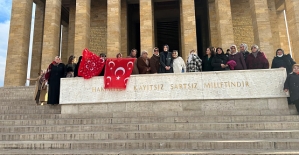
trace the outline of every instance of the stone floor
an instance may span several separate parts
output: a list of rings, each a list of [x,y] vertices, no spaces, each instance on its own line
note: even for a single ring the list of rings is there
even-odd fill
[[[0,88],[0,154],[7,155],[16,154],[25,155],[58,155],[109,154],[113,155],[120,154],[139,154],[150,155],[175,154],[179,155],[192,154],[260,154],[299,154],[299,116],[294,106],[290,106],[289,114],[283,113],[275,113],[264,115],[250,115],[249,111],[254,109],[248,109],[246,113],[239,112],[222,115],[218,115],[193,111],[188,112],[172,111],[140,112],[116,112],[76,114],[61,114],[61,106],[51,106],[47,105],[41,106],[37,106],[32,99],[34,87],[16,87],[14,88]]]

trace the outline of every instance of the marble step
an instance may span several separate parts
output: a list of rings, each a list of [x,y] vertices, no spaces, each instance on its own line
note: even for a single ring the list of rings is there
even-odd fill
[[[24,110],[20,109],[16,109],[4,110],[0,110],[0,113],[3,114],[59,114],[61,113],[61,109],[59,108],[54,108],[52,109],[31,109],[33,110],[27,109]]]
[[[50,119],[36,118],[32,119],[28,118],[17,120],[0,120],[0,126],[40,126],[45,125],[43,126],[50,125],[86,125],[109,124],[127,124],[150,123],[238,123],[261,122],[299,122],[299,116],[296,115],[292,116],[272,116],[268,117],[262,116],[226,116],[222,117],[218,116],[213,116],[191,117],[178,116],[174,117],[143,117],[113,118],[101,118],[97,117],[85,118],[58,118]],[[50,114],[46,116],[51,116]]]
[[[66,149],[49,149],[39,150],[17,149],[0,149],[0,154],[3,155],[87,155],[85,154],[92,155],[134,155],[189,155],[241,155],[245,155],[243,154],[250,155],[290,155],[294,154],[298,155],[299,151],[299,149],[283,149],[279,150],[275,149],[228,149],[208,150],[204,150],[186,149],[182,150],[176,149],[161,149],[149,150],[151,149],[145,150],[139,150],[135,149],[133,150],[127,149],[125,150],[121,149],[119,150],[115,149],[111,150],[93,149],[72,149],[74,150]]]
[[[160,140],[193,139],[220,139],[224,140],[237,139],[252,139],[250,140],[259,139],[299,139],[299,130],[237,130],[231,131],[223,130],[198,130],[194,131],[140,131],[122,132],[118,131],[112,132],[107,131],[103,132],[78,132],[56,133],[43,133],[39,132],[35,133],[8,133],[0,132],[0,141],[65,141],[82,140],[86,141],[91,140]]]
[[[279,150],[284,149],[299,149],[299,139],[253,139],[255,140],[247,139],[241,139],[221,140],[223,139],[215,140],[211,140],[207,139],[203,140],[195,140],[191,139],[185,140],[175,139],[177,140],[105,140],[83,141],[0,141],[0,149],[72,149],[100,149],[104,150],[119,149],[176,149],[184,150],[182,149],[205,150],[230,149],[275,149]]]
[[[34,99],[33,101],[33,97],[29,99],[5,99],[7,100],[3,99],[0,99],[0,105],[1,107],[4,106],[18,107],[19,106],[36,106],[36,103]]]
[[[144,121],[149,120],[157,121],[161,119],[165,120],[169,120],[175,122],[194,122],[192,121],[201,122],[201,121],[206,122],[212,121],[219,122],[249,122],[260,121],[264,122],[279,121],[296,121],[299,119],[299,115],[293,115],[271,116],[203,116],[203,114],[188,112],[190,113],[184,112],[170,112],[166,115],[163,113],[153,113],[149,112],[145,113],[129,113],[126,112],[122,113],[110,113],[88,114],[79,114],[81,115],[73,114],[0,114],[0,120],[33,120],[56,119],[72,119],[77,120],[84,119],[88,120],[93,119],[97,120],[100,119],[109,119],[116,118],[111,121],[117,122],[122,120],[126,123],[131,120],[134,121]]]
[[[201,130],[228,130],[232,131],[237,130],[295,130],[299,129],[299,122],[252,122],[250,123],[153,123],[145,124],[147,123],[139,124],[109,124],[87,125],[58,125],[50,126],[52,125],[34,126],[0,126],[0,132],[21,133],[49,132],[90,132],[113,131],[175,131],[180,130],[178,131]]]
[[[21,105],[23,104],[16,106],[9,106],[11,105],[0,106],[0,111],[15,110],[39,110],[46,109],[44,110],[53,109],[61,109],[61,105],[54,105],[56,106],[46,104],[44,105],[37,105],[37,104],[33,102],[33,103],[30,104],[32,105]]]

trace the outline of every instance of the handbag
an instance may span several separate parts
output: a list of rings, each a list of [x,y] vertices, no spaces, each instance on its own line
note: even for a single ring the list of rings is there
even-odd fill
[[[42,84],[42,88],[41,86],[42,90],[46,90],[47,88],[47,82],[45,80]]]

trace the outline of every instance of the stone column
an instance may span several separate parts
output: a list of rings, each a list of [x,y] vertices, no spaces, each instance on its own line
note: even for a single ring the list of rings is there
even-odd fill
[[[269,61],[270,64],[275,54],[273,47],[272,36],[270,21],[267,1],[263,0],[249,0],[251,13],[253,26],[254,36],[254,44],[257,44],[260,48],[262,52],[264,52]]]
[[[299,45],[299,8],[298,10],[299,5],[299,1],[297,0],[285,0],[286,10],[287,19],[288,23],[288,28],[291,42],[292,54],[294,59],[298,62],[299,60],[299,51],[298,53]]]
[[[182,52],[182,56],[185,61],[189,54],[189,53],[192,49],[197,50],[197,46],[196,29],[195,9],[195,5],[194,0],[180,0],[180,14],[181,32]]]
[[[43,69],[47,69],[50,63],[54,60],[55,56],[59,55],[60,49],[60,40],[61,20],[61,0],[46,0],[45,16],[44,27],[43,44],[42,59],[42,63],[41,68]]]
[[[128,53],[128,34],[127,17],[127,1],[123,0],[120,2],[122,3],[121,6],[121,52],[124,58],[125,57],[126,57]]]
[[[67,23],[63,21],[62,24],[63,25],[62,32],[61,51],[61,56],[62,62],[66,64],[68,63],[68,59],[71,54],[68,53],[68,25]],[[78,55],[77,58],[79,57]]]
[[[144,50],[148,51],[149,55],[147,56],[151,57],[153,54],[154,40],[154,26],[153,7],[153,1],[151,0],[139,0],[140,4],[140,40],[141,50],[140,52]]]
[[[232,18],[231,9],[230,0],[215,0],[216,19],[217,25],[218,35],[213,37],[218,37],[218,47],[219,46],[225,49],[229,48],[233,43],[234,45],[234,36],[233,29]],[[217,45],[213,45],[213,46],[217,46]]]
[[[68,54],[70,55],[74,55],[74,50],[75,34],[75,24],[76,8],[76,0],[72,0],[71,2],[70,0],[69,15],[68,36]],[[75,55],[78,57],[79,57],[79,55]]]
[[[280,42],[279,31],[278,24],[277,13],[275,3],[275,1],[271,0],[266,0],[268,1],[268,5],[269,19],[271,28],[272,38],[272,42],[274,55],[275,53],[274,51],[279,48],[280,48]]]
[[[8,44],[6,64],[4,86],[24,86],[26,82],[27,75],[27,71],[28,57],[30,37],[31,23],[32,12],[33,0],[25,0],[27,1],[19,0],[12,0],[12,10],[11,15],[10,28]]]
[[[209,46],[218,46],[218,33],[216,17],[215,4],[215,0],[208,0],[209,14],[209,21],[210,35],[211,45]]]
[[[31,66],[30,77],[37,77],[41,69],[42,50],[43,34],[44,22],[44,18],[45,4],[39,0],[36,0],[35,3],[36,4],[35,15],[34,30],[32,50],[32,57]],[[35,83],[35,81],[30,81],[30,85],[34,85]]]
[[[121,50],[121,0],[107,0],[107,56],[110,57],[116,57],[116,54],[120,52]]]
[[[90,36],[90,8],[91,0],[76,0],[76,9],[75,28],[75,34],[74,51],[74,55],[77,56],[77,57],[82,55],[82,51],[86,48],[89,48]]]

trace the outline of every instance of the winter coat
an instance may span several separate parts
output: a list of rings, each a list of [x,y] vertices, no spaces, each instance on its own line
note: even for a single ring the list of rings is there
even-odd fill
[[[187,64],[187,72],[201,72],[202,70],[202,61],[197,55],[193,55],[191,61],[188,61]]]
[[[271,68],[278,68],[282,67],[286,68],[287,74],[288,74],[292,72],[292,68],[294,64],[296,64],[289,54],[285,55],[284,55],[281,57],[275,56],[272,62],[272,64]]]
[[[146,59],[145,61],[142,57],[139,57],[137,60],[137,65],[139,73],[140,74],[148,74],[151,72],[146,70],[150,67],[150,61],[147,57],[148,64],[146,63]]]
[[[153,73],[159,73],[160,71],[159,72],[160,68],[160,57],[155,55],[153,55],[150,59],[150,60],[151,73],[155,74]]]
[[[174,73],[182,73],[182,71],[183,69],[185,73],[186,71],[186,66],[184,60],[180,57],[178,57],[174,59],[173,62],[173,69]]]
[[[172,53],[170,52],[167,53],[166,58],[165,55],[162,51],[160,54],[160,73],[173,73],[173,64]],[[170,66],[170,70],[166,70],[165,68],[166,66]]]
[[[225,64],[226,65],[228,61],[228,59],[226,55],[224,54],[215,54],[217,55],[213,58],[212,62],[213,70],[216,71],[226,70],[226,69],[221,67],[221,64]]]
[[[246,61],[247,58],[250,53],[247,51],[243,52],[239,52],[242,53],[245,61]]]
[[[230,54],[228,58],[228,62],[230,60],[234,60],[237,64],[234,69],[235,70],[246,70],[247,68],[246,63],[245,61],[242,53],[239,52],[234,55]]]
[[[247,69],[269,69],[269,63],[264,53],[258,51],[257,56],[256,58],[251,52],[248,56],[246,60],[246,63]]]
[[[295,73],[291,73],[289,74],[288,74],[287,78],[284,84],[284,89],[288,89],[290,94],[290,99],[292,102],[298,100],[299,98],[299,75]]]
[[[212,62],[214,57],[212,55],[209,59],[207,55],[205,55],[202,60],[202,71],[213,71],[213,69]]]

